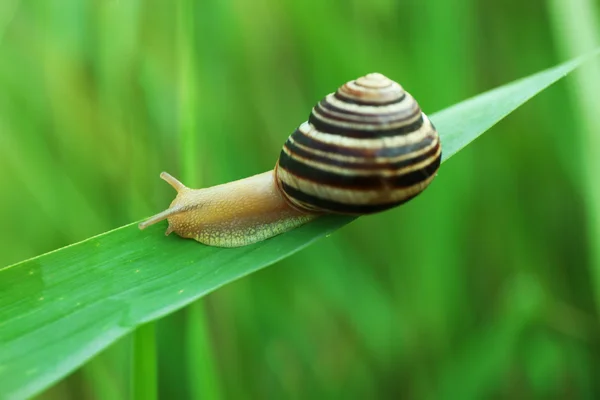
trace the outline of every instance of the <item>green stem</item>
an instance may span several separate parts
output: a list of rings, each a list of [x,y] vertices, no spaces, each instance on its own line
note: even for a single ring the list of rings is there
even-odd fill
[[[598,171],[600,171],[600,159],[597,155],[600,150],[600,136],[597,131],[600,126],[600,114],[597,109],[597,98],[600,91],[600,69],[597,61],[593,61],[581,67],[568,82],[572,98],[576,106],[575,111],[576,118],[579,123],[581,135],[582,187],[587,216],[587,229],[589,258],[597,311],[600,312],[600,245],[600,185],[598,185]],[[597,47],[600,43],[600,34],[597,8],[593,0],[548,0],[550,12],[555,39],[562,57],[570,57],[580,55]]]
[[[180,0],[178,12],[178,34],[177,39],[179,63],[179,86],[178,90],[179,102],[179,133],[181,157],[182,179],[189,187],[196,187],[200,182],[197,162],[198,140],[199,138],[197,124],[198,101],[197,97],[198,83],[196,78],[197,70],[194,47],[195,42],[194,38],[195,32],[194,28],[193,7],[194,2],[189,0]]]
[[[186,366],[190,388],[191,398],[198,399],[207,399],[216,400],[220,398],[219,383],[212,350],[210,334],[206,321],[205,303],[200,300],[191,305],[187,310],[186,327],[186,346],[188,355]]]
[[[197,112],[200,108],[197,95],[198,87],[197,75],[198,71],[197,55],[195,51],[194,6],[195,2],[191,0],[180,0],[178,11],[178,35],[177,40],[179,60],[179,113],[181,164],[181,179],[191,187],[201,187],[199,168],[197,163],[199,148],[199,141]],[[199,300],[187,309],[185,344],[187,357],[185,361],[187,376],[191,398],[198,399],[220,399],[219,387],[211,345],[211,340],[206,321],[206,313],[203,300]]]
[[[155,323],[149,323],[139,327],[134,333],[133,338],[134,339],[133,354],[132,399],[147,400],[153,400],[157,399],[157,363],[156,346]]]

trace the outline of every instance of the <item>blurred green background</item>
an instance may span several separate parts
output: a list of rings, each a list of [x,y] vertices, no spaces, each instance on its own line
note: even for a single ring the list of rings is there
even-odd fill
[[[191,186],[209,186],[272,169],[284,139],[307,117],[314,103],[346,81],[376,70],[400,82],[429,114],[486,90],[550,66],[597,45],[598,3],[591,0],[514,1],[438,0],[334,0],[202,0],[100,0],[28,1],[2,0],[0,10],[0,266],[17,262],[142,218],[163,209],[175,194],[157,175],[165,169]],[[272,267],[224,287],[201,302],[157,322],[160,398],[441,398],[594,398],[600,395],[600,331],[598,322],[600,261],[598,246],[600,213],[592,177],[599,146],[594,147],[594,114],[581,105],[599,80],[573,77],[546,91],[444,165],[430,189],[408,205],[379,215],[362,218],[326,239]],[[43,399],[127,399],[130,392],[131,339],[126,337],[38,398]]]

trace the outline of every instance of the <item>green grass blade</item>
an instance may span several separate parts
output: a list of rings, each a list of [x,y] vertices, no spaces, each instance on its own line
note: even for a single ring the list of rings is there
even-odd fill
[[[582,134],[582,144],[579,155],[582,165],[582,172],[580,176],[584,187],[584,196],[587,215],[587,231],[589,243],[590,268],[594,286],[597,309],[600,310],[600,248],[597,244],[600,239],[600,187],[598,183],[597,174],[600,169],[600,160],[597,153],[600,148],[600,137],[597,130],[600,125],[600,116],[598,112],[596,95],[600,89],[599,63],[590,63],[575,74],[569,85],[570,93],[576,106],[577,121]],[[576,54],[594,47],[600,40],[600,34],[598,28],[600,23],[595,2],[587,0],[568,2],[563,2],[553,0],[548,3],[553,23],[552,25],[561,54]]]
[[[536,74],[492,90],[439,112],[432,116],[432,120],[442,135],[443,153],[443,160],[448,159],[502,119],[541,91],[563,77],[588,59],[597,55],[599,51],[577,58],[553,68],[542,71]],[[544,86],[540,88],[542,81]]]
[[[216,369],[216,364],[214,354],[214,350],[211,345],[210,331],[204,306],[201,300],[186,309],[185,347],[188,353],[186,369],[190,392],[193,399],[212,399],[217,400],[221,398],[219,382],[219,375]]]
[[[179,146],[181,157],[180,164],[182,180],[198,187],[202,187],[200,166],[198,160],[201,153],[199,149],[205,148],[204,143],[199,143],[199,116],[196,110],[201,109],[203,105],[199,100],[198,78],[201,74],[200,59],[196,46],[195,11],[195,2],[191,0],[181,0],[178,4],[178,28],[177,37],[179,60],[179,86],[178,90],[179,100]],[[199,399],[207,398],[216,400],[220,399],[218,388],[219,384],[211,342],[210,332],[206,322],[207,318],[204,301],[200,300],[191,305],[187,310],[185,347],[189,350],[185,365],[187,374],[187,380],[192,397]]]
[[[23,262],[0,269],[0,393],[9,398],[22,398],[36,394],[69,373],[106,347],[141,324],[154,320],[188,304],[209,292],[284,258],[350,222],[352,218],[324,217],[315,222],[261,243],[236,249],[225,249],[202,246],[193,241],[163,236],[164,226],[153,226],[141,232],[132,224]],[[431,117],[441,134],[446,160],[523,103],[584,62],[584,57],[560,65],[481,95],[436,114]]]
[[[131,398],[135,400],[156,400],[158,388],[157,381],[157,367],[156,346],[155,323],[148,323],[137,328],[134,334],[133,359],[132,394]]]

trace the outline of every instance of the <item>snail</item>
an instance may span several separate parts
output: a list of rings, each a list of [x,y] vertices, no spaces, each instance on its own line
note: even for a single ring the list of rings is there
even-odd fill
[[[238,247],[261,241],[295,228],[324,214],[362,215],[383,211],[404,203],[421,193],[434,178],[441,162],[441,145],[436,129],[411,95],[397,83],[378,73],[372,73],[342,85],[335,93],[329,94],[313,108],[308,120],[300,125],[287,139],[273,170],[229,183],[201,189],[191,189],[163,171],[160,176],[178,192],[168,209],[139,224],[140,230],[168,218],[167,235],[173,232],[184,238],[192,238],[207,245],[223,247]]]

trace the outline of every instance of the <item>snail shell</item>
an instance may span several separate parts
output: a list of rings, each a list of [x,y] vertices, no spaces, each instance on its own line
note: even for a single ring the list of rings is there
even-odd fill
[[[295,130],[283,146],[276,168],[277,182],[287,201],[295,208],[311,212],[321,212],[358,215],[372,213],[388,209],[403,203],[420,193],[433,179],[441,161],[441,147],[439,137],[434,127],[412,96],[397,83],[378,73],[371,73],[354,81],[348,82],[335,92],[328,95],[313,108],[308,121]]]
[[[141,229],[165,219],[170,222],[166,234],[173,232],[209,245],[224,247],[237,247],[261,241],[299,226],[325,213],[358,215],[382,211],[406,202],[424,190],[433,179],[441,161],[441,147],[438,135],[434,127],[412,96],[397,83],[378,73],[372,73],[343,85],[334,93],[328,95],[313,108],[308,120],[299,126],[285,142],[274,170],[225,184],[203,189],[190,189],[164,171],[160,176],[179,192],[169,208],[138,225]]]

